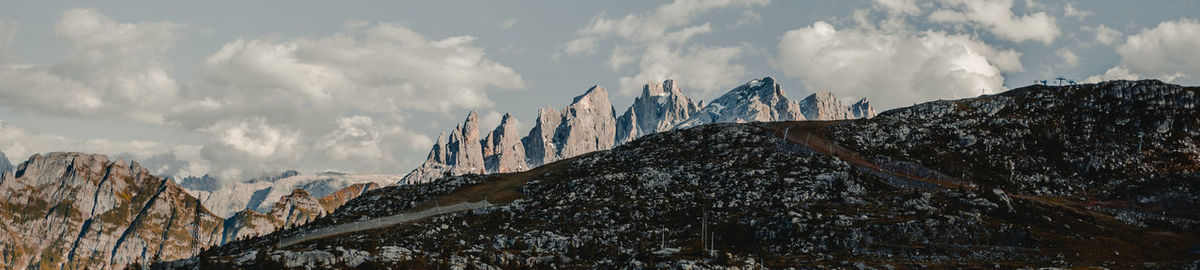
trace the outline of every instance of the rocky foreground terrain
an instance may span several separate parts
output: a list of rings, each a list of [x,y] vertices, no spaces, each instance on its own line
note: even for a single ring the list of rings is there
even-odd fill
[[[843,121],[711,124],[654,133],[607,150],[560,160],[524,172],[443,177],[427,183],[379,188],[352,200],[333,213],[304,225],[210,249],[193,258],[157,264],[159,268],[388,268],[395,269],[460,267],[473,269],[546,268],[818,268],[920,268],[924,267],[1009,268],[1027,267],[1188,268],[1200,263],[1200,147],[1199,89],[1148,81],[1116,81],[1068,87],[1031,86],[980,98],[932,102],[885,112],[875,118]],[[326,227],[485,199],[497,206],[446,214],[385,228],[341,234],[279,248],[280,239]]]

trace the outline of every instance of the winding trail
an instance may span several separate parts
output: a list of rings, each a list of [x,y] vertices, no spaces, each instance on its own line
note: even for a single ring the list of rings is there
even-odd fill
[[[817,152],[839,158],[860,167],[897,177],[930,183],[946,188],[959,189],[973,189],[978,188],[976,184],[958,179],[937,179],[925,177],[889,170],[871,162],[853,151],[839,146],[832,141],[824,137],[823,132],[826,127],[849,120],[837,120],[833,121],[804,121],[771,123],[770,127],[774,128],[774,134],[791,143],[803,145]]]
[[[443,207],[436,207],[413,213],[403,213],[390,216],[341,224],[305,232],[283,239],[277,244],[277,248],[282,248],[300,243],[319,239],[342,234],[376,229],[419,220],[438,215],[471,210],[492,206],[488,201],[483,200],[478,202],[464,202],[449,206]]]

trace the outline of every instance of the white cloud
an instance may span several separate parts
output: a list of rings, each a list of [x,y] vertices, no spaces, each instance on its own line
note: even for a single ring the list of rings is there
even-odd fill
[[[648,82],[660,82],[667,79],[674,79],[682,81],[681,86],[686,87],[690,94],[699,97],[708,96],[719,90],[728,90],[723,88],[746,74],[745,67],[734,62],[743,51],[742,47],[723,47],[691,46],[686,49],[673,49],[665,45],[659,44],[648,46],[644,51],[639,62],[640,73],[634,76],[619,78],[620,92],[629,95],[638,94],[642,85]]]
[[[1073,68],[1078,66],[1079,58],[1075,53],[1066,48],[1061,48],[1055,52],[1062,60],[1064,65],[1069,68]]]
[[[505,29],[511,29],[518,21],[519,20],[515,18],[511,18],[501,22],[501,27]]]
[[[1123,35],[1120,31],[1110,28],[1105,25],[1101,24],[1095,27],[1089,27],[1087,26],[1083,27],[1083,30],[1094,33],[1094,41],[1098,43],[1106,45],[1110,45],[1119,39]]]
[[[743,10],[741,17],[734,23],[733,27],[739,27],[759,25],[763,23],[763,19],[762,15],[751,9]]]
[[[1124,67],[1120,66],[1115,67],[1111,68],[1102,74],[1091,76],[1087,78],[1082,82],[1087,83],[1095,83],[1103,81],[1114,80],[1136,80],[1142,77],[1142,76],[1134,73],[1128,69]]]
[[[770,2],[766,0],[676,0],[648,12],[628,14],[619,18],[610,18],[601,14],[585,27],[577,30],[577,36],[561,46],[567,55],[593,54],[603,41],[613,40],[614,44],[607,62],[608,67],[616,72],[621,72],[627,64],[637,61],[637,74],[619,77],[620,84],[617,93],[624,95],[636,95],[644,83],[670,78],[678,81],[680,85],[697,90],[702,95],[733,85],[745,74],[744,67],[733,62],[742,52],[745,45],[735,46],[710,46],[688,43],[695,36],[714,32],[710,22],[696,23],[697,18],[709,12],[722,9],[739,7],[744,9],[742,15],[733,25],[737,27],[761,22],[761,16],[749,8],[764,6]]]
[[[55,26],[55,36],[68,45],[67,55],[57,63],[47,66],[7,63],[0,67],[0,78],[7,83],[0,85],[0,104],[19,110],[68,115],[89,115],[107,117],[126,118],[153,123],[163,123],[163,113],[177,98],[180,87],[170,74],[171,68],[163,59],[163,55],[179,38],[180,24],[167,22],[119,23],[93,9],[72,9],[64,12]],[[0,43],[12,42],[11,26],[0,26]],[[0,45],[0,50],[7,52],[8,45]]]
[[[517,89],[525,87],[525,81],[514,70],[486,58],[483,49],[473,46],[474,36],[456,36],[433,41],[402,25],[389,23],[350,24],[345,32],[319,38],[243,38],[228,43],[207,58],[201,68],[203,79],[187,93],[190,101],[182,104],[168,117],[169,121],[212,134],[214,141],[204,147],[203,155],[222,170],[217,174],[227,179],[238,179],[282,168],[313,167],[378,172],[401,172],[407,169],[403,156],[413,151],[427,150],[432,140],[405,127],[406,119],[414,113],[446,113],[455,108],[479,108],[493,105],[486,92],[496,89]]]
[[[875,0],[876,4],[883,6],[888,13],[893,13],[911,15],[920,14],[920,9],[917,5],[915,0]]]
[[[1074,18],[1078,20],[1082,20],[1091,15],[1092,13],[1091,11],[1076,9],[1073,3],[1067,3],[1064,8],[1064,15],[1070,18]]]
[[[114,159],[119,156],[135,160],[155,174],[160,175],[180,175],[203,174],[209,170],[207,162],[202,159],[199,154],[201,147],[197,145],[175,144],[147,141],[118,141],[103,139],[80,139],[35,133],[25,129],[12,126],[0,121],[0,152],[4,152],[15,164],[22,162],[35,153],[64,152],[70,151],[74,152],[97,153],[109,154]]]
[[[848,96],[868,97],[881,108],[893,108],[934,99],[976,96],[985,88],[990,94],[1004,89],[1003,72],[1021,71],[1020,53],[1012,50],[1001,50],[965,35],[954,35],[936,31],[912,32],[888,32],[872,29],[837,29],[825,22],[819,21],[810,26],[789,31],[782,36],[779,46],[779,56],[770,64],[790,76],[801,78],[805,86],[812,90],[829,90]]]
[[[488,93],[497,89],[523,89],[526,83],[515,70],[487,58],[472,36],[455,36],[432,40],[402,25],[393,23],[346,22],[344,31],[323,37],[250,37],[233,40],[208,56],[200,66],[193,82],[181,87],[172,77],[163,56],[180,37],[181,25],[169,22],[121,23],[89,8],[65,11],[55,27],[55,36],[67,44],[67,55],[52,65],[13,64],[7,57],[16,25],[0,22],[0,99],[0,105],[15,111],[129,119],[164,125],[176,125],[211,137],[206,145],[176,146],[158,143],[79,140],[8,130],[8,145],[0,149],[16,154],[70,149],[129,156],[157,163],[164,173],[195,175],[211,172],[225,180],[237,180],[267,172],[293,168],[402,173],[416,165],[407,155],[428,149],[432,139],[406,128],[406,119],[415,114],[444,114],[454,109],[492,106]],[[85,144],[76,148],[61,147],[73,144]]]
[[[1125,42],[1117,47],[1117,51],[1121,58],[1121,67],[1128,69],[1131,73],[1144,75],[1148,78],[1157,78],[1172,82],[1180,82],[1184,81],[1194,83],[1200,80],[1200,55],[1196,52],[1200,45],[1200,23],[1193,19],[1182,19],[1163,22],[1154,28],[1144,29],[1138,34],[1128,36]]]
[[[929,20],[934,22],[949,23],[970,26],[987,30],[999,38],[1016,42],[1037,41],[1049,45],[1059,36],[1060,32],[1055,19],[1044,12],[1040,12],[1019,16],[1015,15],[1013,11],[1013,0],[941,0],[942,8],[934,11],[929,15]]]

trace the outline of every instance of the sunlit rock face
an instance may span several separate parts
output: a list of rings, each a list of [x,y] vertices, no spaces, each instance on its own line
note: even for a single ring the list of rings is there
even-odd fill
[[[107,156],[76,153],[35,154],[11,172],[5,173],[0,184],[0,230],[5,236],[0,238],[5,255],[0,257],[0,263],[9,269],[38,268],[122,268],[130,263],[185,258],[193,255],[201,249],[220,243],[223,228],[222,219],[201,206],[200,201],[188,194],[171,180],[154,176],[136,162],[127,162],[121,159],[109,160]]]

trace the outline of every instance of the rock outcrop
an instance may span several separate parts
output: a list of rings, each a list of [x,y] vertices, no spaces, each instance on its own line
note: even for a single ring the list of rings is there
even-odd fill
[[[553,141],[554,135],[558,127],[561,123],[562,116],[560,112],[550,107],[538,108],[538,116],[533,127],[526,137],[521,139],[526,151],[526,156],[527,164],[532,168],[545,163],[549,160],[553,160],[557,152],[557,148]]]
[[[485,173],[483,147],[479,137],[477,112],[471,111],[463,122],[455,127],[448,136],[440,133],[425,162],[421,166],[411,172],[402,179],[401,183],[421,183],[447,175],[459,175],[469,173]]]
[[[500,124],[481,141],[484,160],[485,168],[488,173],[501,173],[521,171],[528,169],[526,164],[525,149],[520,139],[515,120],[511,115],[506,113],[502,118]]]
[[[0,246],[4,254],[0,258],[0,268],[16,269],[33,268],[93,268],[120,269],[131,263],[186,258],[209,246],[219,243],[223,231],[222,219],[207,210],[201,203],[173,181],[153,175],[136,162],[127,162],[121,159],[110,161],[107,156],[77,153],[51,153],[34,155],[17,167],[15,172],[4,173],[0,182],[0,228]]]
[[[616,129],[616,144],[624,143],[642,136],[672,129],[680,123],[686,120],[700,108],[689,98],[683,94],[681,89],[677,86],[673,80],[666,80],[662,84],[652,83],[644,85],[641,96],[636,98],[631,106],[617,120]]]
[[[308,192],[303,189],[295,189],[292,193],[280,199],[267,214],[276,220],[281,222],[282,227],[292,227],[304,224],[323,216],[327,214],[324,206],[320,203],[318,199],[311,196]]]
[[[12,170],[12,166],[9,160],[3,152],[0,152],[0,174],[7,172]]]
[[[868,118],[872,118],[876,116],[876,112],[874,108],[870,104],[867,98],[862,98],[857,102],[851,105],[848,110],[851,117],[857,119]]]
[[[236,213],[224,222],[224,230],[220,244],[224,244],[235,240],[264,235],[280,229],[300,226],[329,214],[345,203],[364,194],[370,190],[376,189],[380,186],[372,182],[353,184],[318,199],[313,196],[307,190],[300,188],[295,189],[289,194],[282,197],[266,212],[262,213],[249,209],[242,210]]]
[[[734,89],[711,102],[689,118],[676,127],[680,128],[691,127],[714,123],[737,123],[767,121],[782,121],[805,120],[799,105],[794,101],[788,99],[778,83],[772,77],[765,77],[760,79],[756,79]]]
[[[800,108],[806,120],[838,120],[851,118],[848,107],[844,106],[840,100],[835,97],[832,93],[825,91],[820,91],[807,97],[799,102]]]
[[[570,105],[563,109],[561,122],[555,132],[553,142],[556,146],[557,152],[553,160],[547,159],[539,165],[595,151],[608,149],[615,145],[615,110],[610,103],[606,89],[599,86],[593,86],[585,94],[575,97]]]

